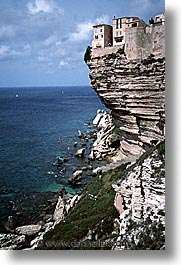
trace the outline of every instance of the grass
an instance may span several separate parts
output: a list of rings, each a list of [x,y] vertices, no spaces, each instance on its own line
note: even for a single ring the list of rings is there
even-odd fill
[[[135,165],[133,165],[126,169],[127,163],[114,169],[102,174],[101,178],[97,177],[90,183],[87,186],[84,190],[82,199],[77,203],[75,207],[70,210],[64,221],[57,225],[54,230],[48,232],[45,236],[43,244],[39,249],[111,249],[111,246],[104,245],[104,246],[93,245],[90,243],[99,240],[102,242],[115,241],[112,233],[114,229],[114,219],[119,217],[119,215],[113,204],[114,204],[115,192],[112,187],[112,183],[123,178],[127,172],[132,170]],[[152,148],[146,152],[135,163],[140,164],[156,149],[158,149],[160,157],[164,155],[165,146],[164,142],[155,147]],[[143,246],[148,246],[151,239],[149,235],[149,240],[145,236],[139,243]],[[88,233],[91,229],[92,233],[92,239],[87,238]],[[90,194],[97,196],[96,200],[91,199]],[[157,245],[161,245],[163,240],[161,237],[161,243],[154,245],[152,249],[155,249]],[[148,235],[147,224],[144,229]],[[77,242],[74,246],[70,243]],[[133,225],[131,225],[129,229],[133,229]],[[141,248],[140,244],[139,246],[133,248]],[[161,236],[161,231],[158,235]],[[118,237],[115,234],[115,239]],[[83,245],[82,243],[87,243]]]
[[[64,222],[62,222],[56,226],[54,230],[46,234],[44,242],[42,249],[70,249],[69,243],[73,241],[79,241],[87,236],[89,230],[95,231],[95,233],[100,240],[105,240],[111,237],[111,234],[114,228],[114,219],[119,216],[117,211],[113,205],[114,201],[115,193],[112,187],[112,182],[120,179],[122,174],[125,169],[126,165],[122,165],[116,169],[103,174],[101,179],[98,177],[93,180],[85,189],[83,193],[83,198],[78,202],[74,208],[70,210]],[[97,196],[97,200],[90,199],[90,194]],[[60,245],[59,246],[58,242],[63,242],[68,244]],[[54,242],[50,247],[48,242]],[[96,244],[93,248],[97,249]],[[77,246],[74,247],[77,249]],[[86,249],[86,246],[83,248]]]

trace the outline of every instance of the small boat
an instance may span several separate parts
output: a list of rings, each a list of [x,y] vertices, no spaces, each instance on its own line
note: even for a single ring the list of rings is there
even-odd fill
[[[20,97],[18,96],[20,95],[16,94],[16,98]]]

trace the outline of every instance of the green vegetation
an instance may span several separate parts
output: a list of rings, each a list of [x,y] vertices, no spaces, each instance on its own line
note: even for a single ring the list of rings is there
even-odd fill
[[[89,45],[86,50],[84,56],[84,60],[86,64],[88,60],[89,62],[91,59],[91,48]]]
[[[46,234],[45,239],[44,245],[41,247],[44,249],[69,249],[70,242],[75,241],[79,241],[87,235],[89,230],[92,230],[97,235],[99,240],[105,240],[110,238],[113,230],[113,222],[115,218],[119,216],[117,211],[113,205],[114,201],[115,193],[112,187],[113,181],[120,179],[125,169],[126,165],[122,165],[115,169],[110,171],[103,174],[101,178],[97,177],[87,186],[83,193],[83,197],[76,205],[68,214],[64,222],[62,222],[56,226],[54,230]],[[89,194],[97,196],[97,200],[93,200]],[[58,243],[63,241],[67,243],[63,246]],[[49,242],[54,242],[50,248]],[[98,249],[96,245],[93,249]],[[81,248],[86,249],[86,246]],[[77,249],[77,246],[74,248]]]
[[[121,130],[118,128],[114,128],[113,133],[117,135],[120,135],[121,134]]]
[[[158,150],[158,152],[160,156],[161,160],[164,160],[165,148],[165,141],[164,141],[160,143],[156,146],[152,147],[140,157],[137,161],[139,165],[143,163],[144,159],[145,159],[152,154],[154,150]]]
[[[126,169],[127,163],[114,169],[102,174],[102,176],[94,178],[92,182],[87,185],[83,192],[81,200],[77,203],[75,207],[70,210],[64,221],[63,221],[56,226],[54,230],[50,231],[45,235],[44,242],[40,249],[111,249],[112,244],[117,240],[117,234],[111,234],[114,230],[114,219],[119,217],[119,215],[113,204],[114,204],[115,192],[112,187],[112,183],[124,178],[128,172],[134,170],[135,164]],[[131,221],[127,230],[125,237],[121,239],[121,245],[125,245],[126,249],[161,249],[164,245],[164,227],[160,224],[151,222],[149,217],[146,222],[139,224]],[[153,151],[157,149],[160,156],[163,160],[165,143],[163,142],[156,147],[151,148],[138,159],[136,163],[141,164],[147,157],[151,155]],[[138,233],[138,244],[136,244],[134,238],[131,240],[130,238],[137,229]],[[91,239],[87,237],[91,230],[92,235]],[[101,245],[93,244],[93,242],[101,242]],[[162,215],[164,215],[163,211]]]

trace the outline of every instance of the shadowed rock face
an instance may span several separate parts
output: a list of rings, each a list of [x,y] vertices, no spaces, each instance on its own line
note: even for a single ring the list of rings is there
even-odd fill
[[[111,110],[115,125],[121,132],[120,152],[121,151],[123,155],[138,155],[144,152],[149,147],[158,143],[164,139],[164,129],[165,117],[164,112],[165,108],[164,103],[165,79],[165,58],[158,58],[151,56],[143,60],[127,60],[124,54],[120,54],[119,52],[91,59],[87,64],[90,70],[90,75],[91,85],[107,108]]]

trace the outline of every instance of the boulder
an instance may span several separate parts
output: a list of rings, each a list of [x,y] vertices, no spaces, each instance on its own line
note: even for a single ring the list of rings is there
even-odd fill
[[[82,170],[78,170],[74,172],[72,176],[68,179],[69,184],[74,185],[75,185],[79,184],[82,176],[83,171]]]
[[[83,158],[85,153],[85,148],[82,148],[78,150],[77,151],[75,154],[76,158],[77,157]]]
[[[14,220],[13,216],[10,216],[9,215],[8,220],[5,224],[4,226],[5,228],[8,232],[14,232],[15,228],[15,218]]]
[[[64,215],[66,214],[66,208],[65,210],[66,200],[63,198],[65,197],[59,196],[59,198],[54,212],[53,219],[56,223],[58,223],[64,219]]]
[[[101,174],[102,173],[102,169],[99,167],[97,167],[97,168],[93,170],[93,175],[96,176]]]
[[[62,157],[58,157],[56,158],[57,160],[51,165],[56,166],[61,166],[64,162],[64,158]]]
[[[78,131],[78,136],[81,141],[86,142],[88,141],[88,139],[87,135],[83,133],[79,130]]]
[[[97,110],[97,114],[92,123],[93,123],[94,126],[98,126],[99,123],[103,115],[103,111],[99,109]]]
[[[15,230],[16,233],[20,235],[32,236],[33,235],[38,234],[38,231],[39,233],[41,229],[41,225],[24,225],[26,226],[17,227]]]
[[[85,171],[89,168],[85,166],[81,167],[82,172],[83,171]]]
[[[73,177],[75,178],[80,176],[81,178],[83,171],[82,170],[78,170],[73,173]]]
[[[79,142],[74,142],[73,146],[76,147],[77,147],[78,143]]]

